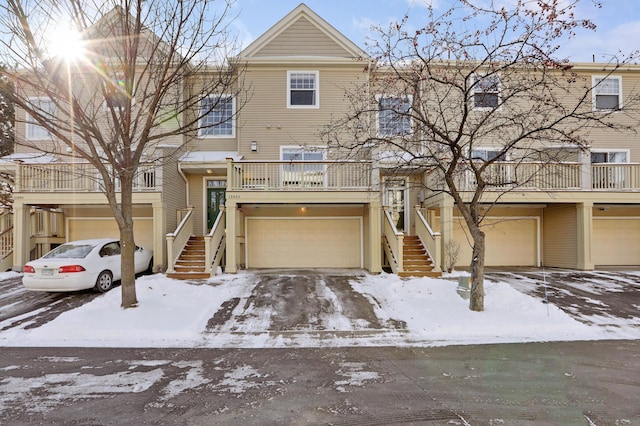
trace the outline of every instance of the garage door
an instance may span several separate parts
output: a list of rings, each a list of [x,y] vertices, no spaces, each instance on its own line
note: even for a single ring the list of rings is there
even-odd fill
[[[117,224],[114,219],[108,218],[68,218],[67,227],[69,235],[68,240],[70,241],[86,239],[103,238],[119,238],[119,232]],[[134,232],[136,244],[149,249],[153,249],[153,220],[150,218],[136,218],[134,221]]]
[[[303,268],[307,267],[320,268],[362,268],[362,244],[361,219],[355,217],[345,218],[247,218],[246,225],[246,239],[247,267],[254,268]]]
[[[599,265],[640,265],[640,218],[635,218],[618,217],[614,218],[593,218],[593,233],[592,256],[594,264]]]
[[[538,219],[529,217],[523,218],[486,218],[483,222],[483,228],[486,238],[485,266],[538,266]],[[460,219],[455,221],[454,238],[460,243],[461,253],[458,266],[469,266],[472,253],[472,240],[464,222]]]

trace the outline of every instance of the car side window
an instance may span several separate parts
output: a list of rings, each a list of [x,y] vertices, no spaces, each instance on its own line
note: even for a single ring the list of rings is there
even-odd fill
[[[100,256],[102,257],[118,255],[120,254],[120,247],[119,242],[111,242],[102,247],[99,253]]]

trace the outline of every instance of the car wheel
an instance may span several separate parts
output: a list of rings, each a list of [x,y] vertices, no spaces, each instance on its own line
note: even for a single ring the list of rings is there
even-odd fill
[[[99,275],[96,281],[95,288],[94,286],[95,291],[102,293],[109,291],[113,285],[113,277],[110,271],[102,271]]]
[[[144,272],[145,275],[149,275],[153,274],[153,258],[151,258],[148,265],[147,269]]]

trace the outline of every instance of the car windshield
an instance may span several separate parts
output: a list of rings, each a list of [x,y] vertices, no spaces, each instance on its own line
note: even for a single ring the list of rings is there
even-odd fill
[[[76,258],[85,258],[89,253],[95,246],[90,244],[64,244],[59,246],[45,255],[42,258],[53,259]]]

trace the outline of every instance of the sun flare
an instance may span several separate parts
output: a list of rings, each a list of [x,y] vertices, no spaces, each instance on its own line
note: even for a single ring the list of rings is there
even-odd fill
[[[53,57],[58,57],[69,61],[81,59],[85,54],[85,42],[80,33],[69,28],[58,28],[50,34],[48,42],[48,48],[49,54]]]

